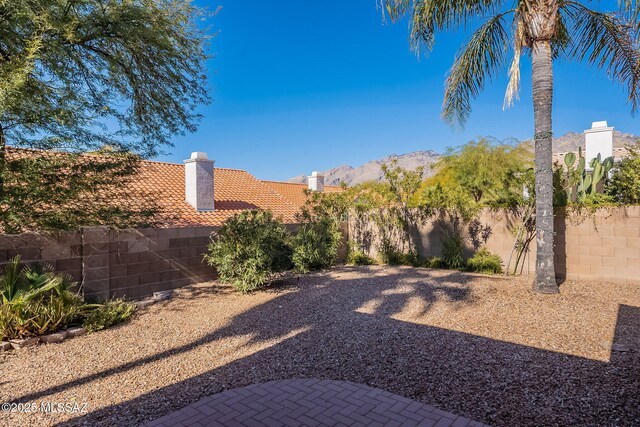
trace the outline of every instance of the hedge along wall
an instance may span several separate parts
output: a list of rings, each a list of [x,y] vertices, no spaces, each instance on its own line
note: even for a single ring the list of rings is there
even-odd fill
[[[640,206],[630,206],[602,209],[593,214],[571,214],[563,209],[556,211],[555,224],[555,254],[556,274],[559,279],[586,279],[607,281],[640,283]],[[486,245],[489,250],[500,255],[505,265],[508,261],[515,239],[512,231],[518,220],[513,214],[502,211],[487,211],[481,213],[480,222],[492,228],[492,234]],[[443,232],[429,224],[425,224],[413,234],[418,244],[418,252],[422,257],[441,256]],[[535,262],[536,244],[535,239],[530,245],[523,269],[524,274],[535,274]],[[470,256],[474,250],[468,242],[465,255]],[[372,255],[375,255],[376,237],[372,243]],[[350,224],[350,235],[353,235],[353,224]]]
[[[0,235],[0,264],[5,264],[14,256],[21,255],[23,261],[30,264],[46,263],[59,272],[69,276],[75,281],[82,284],[86,298],[101,299],[122,297],[132,299],[150,295],[154,292],[172,289],[191,284],[211,280],[216,277],[215,270],[203,263],[203,255],[206,251],[210,235],[216,228],[203,227],[128,230],[120,231],[102,227],[91,227],[77,231],[42,234]]]

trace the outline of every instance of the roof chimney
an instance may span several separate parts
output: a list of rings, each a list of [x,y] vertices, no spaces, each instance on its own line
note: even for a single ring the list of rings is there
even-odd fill
[[[207,154],[203,152],[193,152],[190,159],[184,161],[185,165],[185,200],[198,211],[214,211],[214,161],[208,159]]]
[[[592,128],[584,131],[585,135],[585,157],[586,163],[588,166],[592,159],[597,157],[599,153],[602,159],[613,156],[613,132],[614,128],[608,126],[606,121],[592,122]]]
[[[307,177],[308,183],[308,188],[313,191],[322,192],[324,191],[324,177],[323,175],[319,175],[317,171],[313,171],[311,175]]]

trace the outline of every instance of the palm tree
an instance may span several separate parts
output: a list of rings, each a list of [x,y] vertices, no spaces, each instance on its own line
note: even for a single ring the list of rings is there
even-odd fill
[[[489,0],[380,0],[386,13],[395,21],[409,15],[412,47],[419,52],[421,46],[429,50],[434,46],[436,32],[481,23],[459,52],[446,80],[442,115],[451,125],[463,125],[471,110],[471,102],[483,88],[486,82],[508,67],[509,79],[504,102],[505,109],[518,97],[520,77],[520,59],[523,54],[531,56],[534,117],[537,258],[534,290],[544,293],[555,293],[559,292],[555,277],[553,246],[554,227],[553,223],[552,132],[553,61],[561,58],[586,62],[606,72],[607,76],[626,87],[629,103],[634,113],[640,102],[640,52],[638,35],[640,30],[640,2],[636,0],[619,0],[619,9],[607,13],[590,9],[584,2],[569,0],[516,0],[512,2]],[[509,67],[507,53],[511,47],[513,58]]]

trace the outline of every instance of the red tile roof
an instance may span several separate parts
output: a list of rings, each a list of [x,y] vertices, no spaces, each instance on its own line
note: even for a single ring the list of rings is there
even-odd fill
[[[294,223],[296,214],[301,206],[278,193],[246,171],[233,169],[219,168],[214,168],[214,189],[215,207],[214,211],[200,212],[195,210],[190,204],[185,201],[185,189],[184,166],[180,164],[167,163],[148,161],[143,161],[139,175],[134,185],[145,191],[157,194],[159,203],[169,213],[175,216],[170,222],[178,226],[219,226],[228,218],[244,210],[258,208],[272,211],[276,217],[281,217],[285,223]]]
[[[304,190],[307,189],[307,185],[303,184],[286,182],[272,181],[267,181],[263,180],[262,183],[269,187],[270,189],[283,196],[292,203],[298,206],[304,205],[306,198]],[[324,185],[324,193],[333,193],[343,191],[341,187],[337,186],[332,186]]]
[[[262,181],[245,171],[236,169],[214,168],[214,189],[215,207],[214,211],[198,211],[185,201],[185,186],[184,165],[144,160],[141,164],[138,175],[127,185],[131,188],[127,193],[131,200],[126,203],[136,204],[136,197],[153,197],[163,211],[160,215],[161,221],[166,227],[179,226],[219,226],[228,218],[246,209],[263,209],[272,211],[276,217],[280,217],[288,225],[296,222],[295,216],[307,199],[304,193],[306,185],[282,182]],[[8,147],[7,155],[16,158],[41,154],[54,155],[55,152]],[[325,192],[341,191],[340,187],[325,186]]]

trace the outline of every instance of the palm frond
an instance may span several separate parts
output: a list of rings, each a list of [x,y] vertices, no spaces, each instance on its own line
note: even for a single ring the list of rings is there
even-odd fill
[[[604,13],[592,10],[577,2],[565,2],[563,7],[567,17],[571,20],[573,39],[568,54],[569,58],[588,62],[605,71],[611,79],[626,87],[628,94],[628,101],[631,105],[634,114],[640,104],[640,49],[637,25],[626,20],[622,15],[613,13]]]
[[[618,0],[619,7],[621,12],[626,18],[636,29],[640,29],[640,2],[637,0]]]
[[[525,38],[525,31],[523,23],[519,14],[517,14],[513,38],[514,50],[514,56],[509,71],[509,80],[503,104],[503,110],[510,108],[513,104],[514,100],[519,100],[520,80],[520,60],[522,52],[526,43]]]
[[[482,17],[495,14],[503,2],[494,0],[379,0],[383,10],[394,22],[404,16],[410,14],[410,36],[412,48],[419,53],[423,45],[429,52],[433,45],[436,31],[463,26],[474,18]]]
[[[475,98],[483,88],[487,78],[492,79],[505,63],[505,58],[509,43],[509,36],[504,24],[504,16],[507,12],[496,15],[483,24],[470,38],[457,57],[445,83],[445,92],[442,116],[448,123],[463,125],[471,110],[471,100]]]

